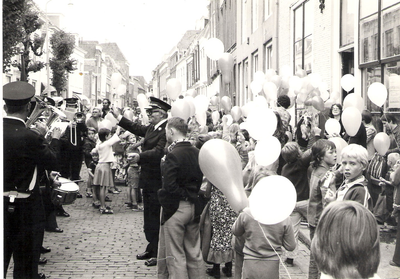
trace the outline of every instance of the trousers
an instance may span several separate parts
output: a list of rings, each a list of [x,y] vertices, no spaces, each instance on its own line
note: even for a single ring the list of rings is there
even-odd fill
[[[200,245],[200,230],[198,221],[194,221],[195,213],[195,206],[193,203],[186,201],[180,201],[179,208],[160,228],[160,238],[158,253],[158,259],[157,268],[158,278],[200,278],[204,277],[204,265]]]

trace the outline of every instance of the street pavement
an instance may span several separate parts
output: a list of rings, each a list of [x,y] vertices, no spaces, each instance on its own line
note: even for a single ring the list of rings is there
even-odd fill
[[[119,194],[108,194],[112,201],[108,203],[114,210],[114,215],[101,215],[98,210],[92,207],[92,199],[85,197],[76,200],[74,204],[63,206],[72,217],[57,217],[58,226],[63,229],[64,233],[45,232],[44,247],[49,246],[53,251],[43,255],[48,261],[46,265],[39,266],[39,272],[46,274],[46,278],[58,279],[121,278],[156,278],[156,267],[146,267],[143,261],[136,260],[136,255],[144,251],[147,243],[143,231],[143,212],[133,212],[123,204],[128,200],[126,187],[119,186],[123,191]],[[306,227],[302,226],[300,236],[298,255],[295,259],[295,263],[293,267],[280,266],[280,272],[281,278],[307,278],[309,261],[309,234]],[[381,278],[400,278],[400,269],[388,265],[394,251],[394,233],[381,236],[381,262],[379,267],[378,274]],[[80,191],[84,197],[86,185],[80,182]],[[7,274],[7,279],[12,278],[12,271],[13,265],[11,264]],[[83,179],[87,179],[86,168],[83,166],[81,175]],[[212,278],[203,273],[205,279]],[[220,278],[226,278],[222,272]]]

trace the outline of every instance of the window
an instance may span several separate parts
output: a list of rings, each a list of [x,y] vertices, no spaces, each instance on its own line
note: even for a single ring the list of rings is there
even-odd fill
[[[342,0],[341,3],[341,22],[340,43],[341,47],[354,43],[354,12],[355,8],[356,0]]]
[[[313,19],[313,13],[312,6],[310,1],[305,1],[294,10],[294,69],[304,69],[308,73],[312,72],[312,31],[314,22]]]
[[[246,0],[242,0],[242,24],[241,29],[242,39],[242,43],[245,43],[247,39],[247,14],[246,16],[247,10],[247,2]]]
[[[259,0],[252,0],[252,32],[255,32],[258,28],[258,4]]]
[[[249,71],[248,70],[248,59],[245,59],[243,63],[243,78],[244,94],[244,98],[245,102],[249,101],[250,100],[248,92],[249,92],[249,88],[248,75]]]
[[[271,12],[271,0],[266,0],[262,1],[264,2],[264,21],[270,16]]]
[[[254,74],[258,71],[258,51],[257,51],[253,53],[252,56],[252,75],[254,78]]]
[[[380,82],[384,84],[388,91],[388,96],[384,106],[384,111],[395,112],[400,112],[400,2],[392,0],[371,1],[365,0],[360,0],[360,16],[359,20],[360,40],[363,44],[360,44],[360,67],[362,71],[363,90],[361,91],[365,97],[369,86],[374,82]],[[364,97],[367,103],[367,107],[370,111],[379,113],[382,108],[376,106],[368,98]]]
[[[272,43],[270,42],[264,45],[264,60],[263,71],[266,72],[266,70],[271,69],[272,67]]]

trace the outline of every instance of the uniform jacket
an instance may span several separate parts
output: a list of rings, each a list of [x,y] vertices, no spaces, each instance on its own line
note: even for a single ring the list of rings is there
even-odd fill
[[[38,166],[38,170],[42,169],[53,170],[58,169],[57,151],[46,143],[44,137],[31,130],[27,129],[22,121],[9,118],[3,118],[3,139],[4,155],[3,159],[4,173],[4,180],[3,191],[17,190],[20,192],[24,192],[27,190],[32,179],[35,167]],[[52,139],[52,145],[59,148],[59,141]]]
[[[195,204],[198,214],[195,216],[200,216],[201,210],[198,206],[201,206],[198,195],[203,177],[198,161],[199,151],[196,147],[192,146],[190,142],[178,142],[171,152],[166,155],[161,164],[162,172],[162,189],[159,190],[158,195],[161,206],[162,204],[163,210],[162,223],[169,219],[176,211],[179,207],[180,200],[187,200]]]
[[[140,159],[141,171],[140,178],[150,180],[161,180],[161,176],[160,161],[164,154],[164,149],[166,145],[166,137],[165,128],[168,122],[165,122],[159,127],[155,130],[152,124],[147,126],[136,123],[131,121],[124,117],[123,116],[119,123],[119,126],[132,133],[139,136],[144,137],[144,141],[142,147],[142,151],[140,154]],[[159,185],[154,185],[155,191],[159,189],[161,185],[160,183],[156,183]]]

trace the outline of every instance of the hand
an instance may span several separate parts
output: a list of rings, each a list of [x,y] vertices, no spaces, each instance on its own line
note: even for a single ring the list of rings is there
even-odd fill
[[[60,128],[59,127],[55,127],[52,131],[51,133],[51,137],[54,139],[60,139],[61,135],[61,133],[62,133]]]
[[[60,173],[55,171],[51,171],[49,176],[52,181],[57,180],[58,177],[62,175]]]
[[[391,217],[396,218],[399,213],[400,209],[398,207],[394,207],[394,208],[391,214]]]
[[[110,111],[117,120],[118,116],[122,114],[121,109],[116,107],[112,107],[110,110]]]
[[[138,163],[140,160],[140,155],[138,153],[134,153],[132,161],[134,163]]]
[[[44,123],[40,121],[36,121],[34,125],[34,130],[35,128],[37,132],[38,131],[40,135],[45,136],[48,130],[48,129],[45,123]]]
[[[314,130],[314,135],[319,135],[321,133],[321,129],[318,127],[314,127],[314,128],[313,132]]]
[[[325,197],[325,201],[328,202],[328,203],[336,200],[336,196],[334,192],[330,189],[328,189],[328,191],[326,193]]]

